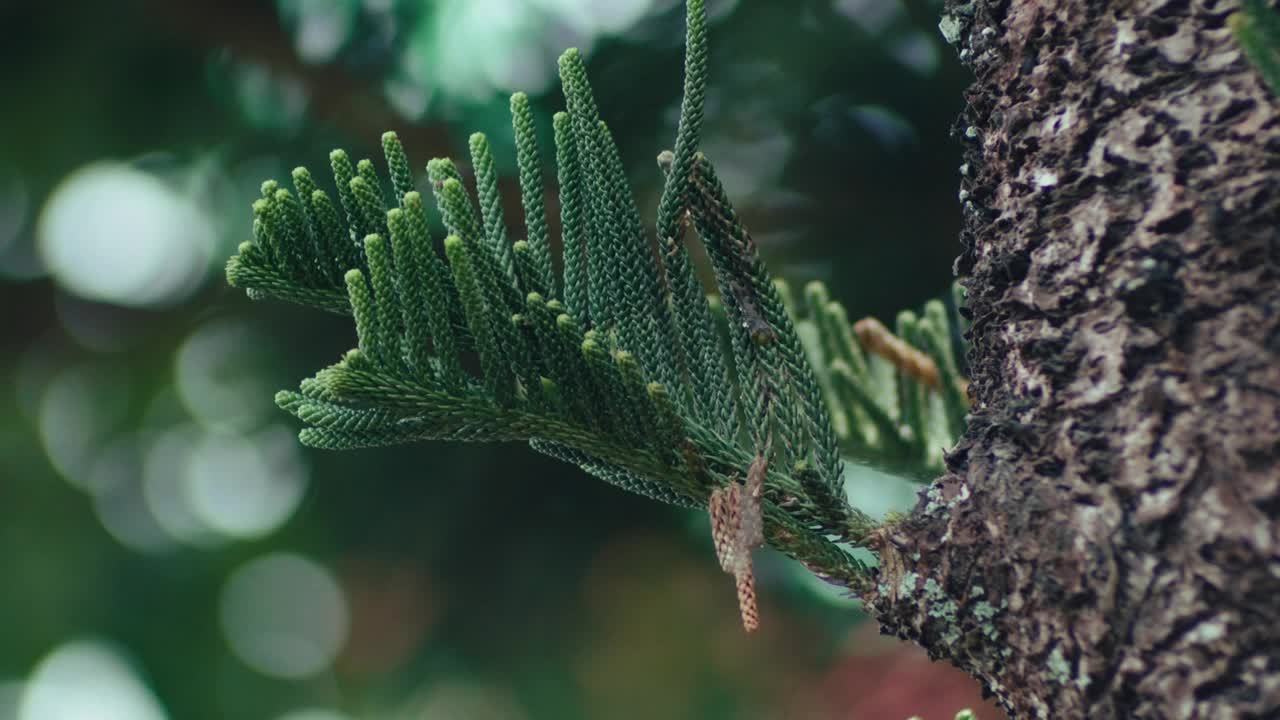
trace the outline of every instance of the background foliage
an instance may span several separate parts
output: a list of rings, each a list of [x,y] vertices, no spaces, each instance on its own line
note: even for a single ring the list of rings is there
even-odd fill
[[[484,129],[494,144],[507,205],[518,203],[506,96],[523,89],[543,116],[564,104],[554,81],[556,54],[574,44],[587,54],[599,105],[621,148],[645,216],[652,218],[661,179],[652,157],[675,136],[683,34],[681,4],[664,0],[592,3],[567,0],[125,2],[7,3],[0,7],[0,82],[9,99],[0,128],[0,301],[6,309],[0,358],[0,578],[0,718],[75,718],[77,697],[107,718],[762,717],[948,717],[968,695],[911,695],[912,674],[938,670],[873,642],[850,610],[776,557],[761,558],[763,633],[749,639],[741,634],[731,588],[716,566],[702,517],[622,493],[519,445],[494,449],[438,444],[339,454],[303,450],[271,396],[354,344],[350,321],[275,303],[254,305],[222,284],[221,263],[247,235],[259,181],[303,164],[324,168],[333,146],[376,157],[381,130],[396,128],[415,163],[438,154],[466,158],[468,133]],[[823,278],[852,314],[883,318],[946,291],[956,229],[955,144],[948,136],[964,80],[935,31],[937,8],[926,2],[715,2],[705,147],[775,273],[793,284]],[[853,477],[865,508],[903,507],[911,493],[866,474]]]

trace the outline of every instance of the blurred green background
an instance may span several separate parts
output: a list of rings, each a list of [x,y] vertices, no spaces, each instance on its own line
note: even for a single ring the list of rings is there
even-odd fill
[[[681,81],[683,8],[677,0],[121,0],[114,2],[0,2],[0,138],[0,584],[0,720],[706,718],[936,718],[976,701],[976,686],[903,645],[879,640],[850,603],[775,555],[760,559],[763,630],[748,638],[739,627],[732,581],[717,568],[703,518],[628,495],[521,447],[427,446],[336,454],[305,450],[271,396],[332,361],[355,342],[351,321],[274,303],[253,303],[223,284],[222,264],[249,232],[258,183],[304,163],[323,176],[332,147],[376,158],[380,132],[396,129],[419,169],[437,154],[465,159],[468,133],[487,131],[508,174],[514,169],[506,98],[515,89],[529,92],[548,134],[551,114],[562,107],[554,59],[568,45],[585,50],[602,113],[621,143],[642,208],[651,219],[660,186],[654,156],[673,141]],[[795,283],[825,279],[852,314],[884,317],[946,291],[956,247],[958,143],[949,137],[966,78],[938,35],[934,0],[722,0],[712,2],[712,76],[704,143],[775,273]],[[859,476],[863,503],[878,510],[910,503],[911,490]]]

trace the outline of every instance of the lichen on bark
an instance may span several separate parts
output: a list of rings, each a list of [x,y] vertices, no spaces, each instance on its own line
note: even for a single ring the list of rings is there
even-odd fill
[[[956,135],[965,143],[963,251],[955,265],[969,296],[973,409],[967,433],[948,458],[948,473],[923,493],[913,512],[878,534],[882,575],[867,604],[886,632],[914,640],[973,674],[1016,717],[1093,718],[1239,718],[1280,716],[1280,111],[1226,27],[1235,4],[1205,0],[1111,3],[1068,0],[1002,1],[947,5],[959,52],[976,77]]]

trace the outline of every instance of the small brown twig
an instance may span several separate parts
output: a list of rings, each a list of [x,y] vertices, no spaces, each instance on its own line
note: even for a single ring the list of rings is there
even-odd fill
[[[899,369],[933,390],[941,391],[941,376],[935,361],[926,354],[897,337],[875,318],[867,317],[854,323],[853,330],[860,344],[869,351],[888,361]],[[962,379],[957,379],[957,388],[963,397],[968,397],[968,382]]]
[[[896,336],[874,317],[866,317],[856,322],[853,327],[854,332],[861,345],[869,351],[888,361],[896,367],[932,389],[938,391],[941,387],[940,373],[933,359]]]

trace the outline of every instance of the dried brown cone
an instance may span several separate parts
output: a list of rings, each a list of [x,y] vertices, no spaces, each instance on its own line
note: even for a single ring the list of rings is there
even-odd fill
[[[748,632],[752,632],[759,628],[759,617],[753,571],[749,555],[746,561],[746,572],[735,575],[739,607],[744,629]]]
[[[746,489],[735,481],[712,492],[709,505],[713,541],[722,569],[734,576],[743,626],[748,633],[758,629],[759,619],[751,552],[763,542],[759,495],[766,466],[764,462],[755,462],[752,466]]]
[[[735,482],[727,486],[714,490],[710,496],[709,507],[712,535],[717,557],[723,570],[733,574],[735,563],[735,546],[741,523],[739,511],[741,486]]]

